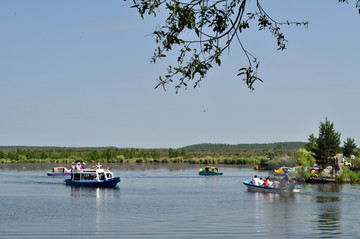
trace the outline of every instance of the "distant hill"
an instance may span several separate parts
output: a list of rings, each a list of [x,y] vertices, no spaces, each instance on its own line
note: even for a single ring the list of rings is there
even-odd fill
[[[266,150],[264,149],[273,150],[279,144],[283,150],[296,150],[300,148],[303,148],[306,143],[304,142],[278,142],[274,143],[238,144],[230,145],[232,144],[219,144],[207,143],[190,145],[179,149],[192,150]],[[52,150],[56,151],[59,150],[71,150],[71,149],[79,151],[102,150],[109,149],[107,148],[116,149],[118,148],[112,146],[106,147],[68,147],[46,146],[0,146],[0,151],[15,151],[19,148],[22,150],[43,150],[47,151]],[[162,148],[157,148],[160,150],[166,150],[168,149]]]
[[[279,142],[275,143],[271,143],[251,144],[237,144],[233,145],[229,144],[213,144],[209,143],[197,144],[184,147],[183,148],[183,149],[188,150],[266,150],[264,149],[272,150],[279,145],[280,145],[283,150],[296,150],[300,148],[303,148],[306,143],[307,142]]]

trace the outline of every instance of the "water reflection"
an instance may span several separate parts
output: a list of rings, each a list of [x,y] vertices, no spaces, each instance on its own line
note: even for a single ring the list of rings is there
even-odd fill
[[[75,186],[71,186],[71,197],[78,198],[88,198],[107,199],[113,198],[116,196],[114,195],[119,195],[120,189],[119,187],[111,188],[97,188],[87,187]]]
[[[253,198],[253,200],[257,201],[257,200],[261,201],[265,201],[269,203],[278,201],[279,202],[286,202],[291,201],[295,199],[295,194],[293,193],[270,193],[258,192],[248,191],[248,193],[252,194]]]
[[[206,185],[216,185],[218,180],[217,178],[222,176],[215,175],[209,176],[197,175],[193,178],[198,178],[199,180],[199,182],[204,183]]]
[[[297,218],[296,195],[293,193],[272,193],[254,192],[248,191],[249,194],[251,194],[253,203],[252,202],[253,207],[251,211],[253,216],[253,221],[252,225],[254,225],[257,234],[262,235],[272,235],[276,234],[287,235],[292,235],[296,229],[296,223],[295,219]]]
[[[320,234],[327,238],[335,238],[339,237],[342,233],[341,218],[342,210],[341,206],[342,202],[342,198],[340,193],[342,190],[342,185],[336,184],[320,184],[313,187],[317,189],[318,194],[315,197],[317,209],[315,210],[318,212],[317,216],[318,218],[313,220],[314,224],[313,230],[316,232],[313,234]]]
[[[108,230],[109,225],[113,225],[111,220],[113,220],[114,212],[119,210],[120,194],[120,187],[112,188],[95,188],[91,187],[69,186],[65,186],[69,190],[71,197],[71,205],[74,210],[82,213],[77,217],[71,218],[77,226],[77,230],[82,231],[94,231],[92,232],[99,235],[103,235],[104,231]]]

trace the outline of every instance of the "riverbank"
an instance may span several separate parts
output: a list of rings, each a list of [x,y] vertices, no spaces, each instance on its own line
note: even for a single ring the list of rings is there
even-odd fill
[[[105,163],[116,163],[131,164],[138,163],[136,164],[146,163],[151,164],[155,163],[168,164],[178,163],[191,164],[227,164],[250,165],[257,165],[268,160],[263,157],[223,157],[213,158],[208,156],[206,157],[195,158],[185,157],[179,157],[171,158],[165,157],[157,159],[149,158],[131,158],[127,159],[123,157],[119,157],[108,159],[104,158],[100,158],[96,160],[83,158],[52,158],[38,159],[34,158],[30,159],[25,158],[13,159],[0,159],[0,163],[5,164],[31,163],[55,163],[64,164],[73,162],[77,162],[98,163],[96,162]]]
[[[174,149],[141,149],[131,148],[127,149],[113,148],[101,148],[97,149],[93,148],[59,148],[55,149],[51,148],[22,148],[18,147],[16,150],[0,151],[0,163],[64,163],[79,162],[95,163],[99,162],[108,163],[178,163],[201,164],[206,164],[210,163],[217,164],[240,164],[255,165],[263,163],[267,160],[269,151],[264,150],[196,150]]]

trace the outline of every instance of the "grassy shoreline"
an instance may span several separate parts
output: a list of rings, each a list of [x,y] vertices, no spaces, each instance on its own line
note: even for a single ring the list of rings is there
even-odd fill
[[[29,159],[25,158],[13,159],[0,159],[0,163],[3,164],[31,163],[63,163],[80,162],[95,163],[99,162],[104,163],[170,163],[199,164],[227,164],[250,165],[257,165],[267,160],[265,157],[254,156],[246,157],[219,157],[215,158],[207,156],[205,157],[196,157],[192,158],[188,157],[173,157],[175,158],[164,157],[156,159],[150,158],[132,158],[118,157],[110,159],[100,158],[95,160],[91,159],[77,158],[58,158],[54,159],[50,158],[40,159]]]

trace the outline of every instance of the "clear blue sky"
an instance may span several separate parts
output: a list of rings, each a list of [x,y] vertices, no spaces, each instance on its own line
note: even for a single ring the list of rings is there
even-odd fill
[[[157,76],[165,73],[167,65],[175,63],[166,60],[154,65],[149,62],[156,45],[150,34],[163,17],[153,18],[147,15],[143,21],[134,9],[127,7],[123,1],[77,0],[50,1],[44,0],[1,0],[0,5],[0,145],[70,146],[106,146],[152,148],[175,148],[200,143],[266,143],[290,141],[306,141],[310,133],[318,134],[318,125],[327,117],[341,134],[342,143],[348,137],[355,138],[356,144],[360,146],[359,108],[360,96],[359,70],[360,66],[360,18],[353,0],[348,4],[340,4],[337,0],[265,1],[263,7],[277,20],[309,21],[309,28],[297,27],[282,27],[288,42],[286,51],[277,51],[275,41],[268,32],[258,32],[254,27],[244,35],[244,44],[260,61],[260,77],[265,81],[255,85],[256,90],[251,93],[236,75],[244,60],[244,55],[235,46],[223,60],[221,68],[214,68],[197,89],[182,90],[179,94],[175,94],[174,85],[169,85],[166,92],[160,89],[154,90]]]

